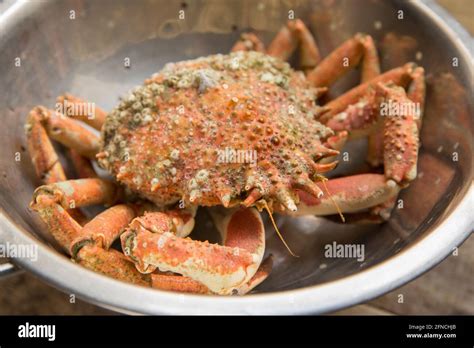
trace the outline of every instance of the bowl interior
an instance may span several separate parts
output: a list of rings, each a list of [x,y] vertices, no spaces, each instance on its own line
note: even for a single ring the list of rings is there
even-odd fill
[[[96,103],[109,111],[121,96],[167,63],[211,54],[228,52],[241,32],[252,29],[268,43],[292,12],[309,25],[324,55],[358,31],[373,35],[382,57],[383,71],[414,60],[424,67],[428,76],[427,95],[417,179],[401,193],[391,219],[383,225],[358,225],[342,224],[315,217],[290,218],[278,216],[277,222],[287,242],[299,257],[292,257],[286,250],[267,221],[267,253],[274,254],[274,270],[268,279],[255,292],[271,292],[304,287],[342,278],[386,260],[432,231],[447,212],[454,207],[470,184],[472,168],[471,122],[472,108],[468,96],[473,94],[469,82],[468,65],[451,39],[428,19],[402,2],[370,1],[364,7],[355,1],[271,1],[231,0],[156,1],[142,0],[132,2],[123,0],[31,2],[30,6],[0,38],[0,105],[2,120],[0,143],[0,207],[20,228],[35,236],[40,243],[54,244],[41,221],[28,207],[33,190],[38,184],[26,148],[23,126],[28,111],[37,104],[54,107],[56,96],[66,91]],[[334,175],[345,174],[363,169],[366,145],[364,140],[346,146],[350,161],[343,162]],[[325,246],[334,242],[364,245],[365,258],[330,258],[325,255]],[[195,235],[209,233],[213,228],[206,211],[200,209]],[[357,82],[358,73],[354,72],[337,83],[330,95],[336,95]],[[181,9],[184,13],[185,19],[179,19]],[[130,67],[123,65],[129,61]]]

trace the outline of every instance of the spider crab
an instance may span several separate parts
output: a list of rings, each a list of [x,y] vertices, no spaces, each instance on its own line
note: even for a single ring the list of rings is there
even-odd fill
[[[219,294],[245,294],[267,277],[271,269],[271,258],[264,259],[265,233],[259,212],[264,208],[284,214],[299,215],[333,215],[341,212],[378,221],[390,212],[399,191],[415,178],[421,115],[411,112],[382,117],[380,111],[381,104],[388,101],[411,106],[424,104],[424,70],[412,63],[381,73],[376,49],[371,36],[358,34],[345,42],[323,60],[311,34],[301,20],[289,21],[276,36],[267,49],[253,33],[243,34],[230,53],[169,64],[126,97],[108,114],[97,107],[93,115],[75,111],[67,116],[39,105],[30,112],[25,126],[29,153],[38,175],[45,184],[35,190],[31,207],[37,212],[57,241],[74,261],[90,269],[129,282],[174,291]],[[348,138],[369,136],[369,161],[373,166],[383,165],[384,174],[367,173],[327,180],[321,174],[335,168],[336,156]],[[222,206],[223,213],[212,213],[222,239],[219,245],[187,238],[194,226],[196,206]],[[345,71],[361,65],[361,84],[322,106],[315,102]],[[251,164],[219,160],[218,155],[224,148],[257,150],[257,160]],[[80,179],[68,180],[50,139],[67,147]],[[89,221],[79,208],[98,204],[110,207]],[[113,181],[98,177],[90,163],[94,159],[117,179]],[[293,70],[286,61],[297,48],[303,72]],[[58,102],[79,105],[85,101],[70,95],[58,97]],[[123,253],[110,246],[119,238]],[[102,131],[100,139],[89,127]],[[130,192],[139,196],[140,200],[130,200]]]

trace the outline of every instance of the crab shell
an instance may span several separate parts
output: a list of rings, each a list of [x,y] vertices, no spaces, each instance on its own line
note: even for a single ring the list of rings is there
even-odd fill
[[[231,206],[243,201],[252,191],[270,203],[277,203],[294,211],[295,187],[310,186],[318,173],[317,161],[335,152],[324,146],[324,141],[334,134],[331,129],[314,120],[318,108],[315,101],[321,90],[310,86],[303,73],[294,71],[286,62],[258,52],[236,52],[228,55],[217,55],[169,64],[130,94],[107,117],[102,132],[102,151],[98,156],[100,166],[111,172],[117,180],[136,193],[160,206],[164,206],[183,200],[185,204],[208,206],[217,205]]]

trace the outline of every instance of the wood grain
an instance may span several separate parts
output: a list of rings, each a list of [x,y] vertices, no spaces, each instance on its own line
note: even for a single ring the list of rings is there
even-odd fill
[[[470,0],[438,0],[437,2],[447,10],[468,30],[471,35],[474,35],[474,3]]]

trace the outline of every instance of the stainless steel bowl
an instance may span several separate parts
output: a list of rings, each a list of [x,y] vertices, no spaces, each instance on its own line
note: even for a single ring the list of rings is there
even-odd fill
[[[2,119],[0,142],[0,242],[14,244],[38,244],[38,259],[17,258],[12,260],[17,266],[27,269],[58,288],[102,306],[129,313],[261,313],[266,314],[321,313],[356,304],[387,292],[415,278],[441,261],[471,234],[473,201],[472,173],[473,58],[466,46],[471,38],[435,2],[379,1],[317,1],[313,0],[277,1],[230,0],[128,1],[122,0],[72,1],[33,1],[16,3],[0,17],[0,104]],[[275,255],[274,273],[253,294],[243,297],[222,297],[187,295],[142,288],[110,279],[77,266],[56,250],[43,224],[28,208],[32,192],[38,184],[24,146],[23,123],[29,109],[38,104],[53,106],[55,96],[67,90],[110,109],[123,94],[166,63],[229,50],[241,31],[252,29],[260,33],[268,42],[287,18],[289,9],[309,24],[325,54],[345,39],[359,31],[371,33],[384,52],[383,68],[388,70],[398,60],[419,60],[430,76],[419,166],[420,176],[410,187],[402,192],[403,209],[397,209],[388,223],[381,226],[343,225],[312,217],[293,219],[279,217],[278,222],[288,242],[301,257],[295,258],[289,255],[268,227],[268,251]],[[366,260],[324,258],[324,244],[333,243],[364,243]],[[388,32],[413,37],[400,39],[415,45],[404,52],[387,43]],[[355,164],[363,158],[362,142],[351,149]],[[203,212],[198,218],[202,230],[210,224]],[[350,77],[339,85],[339,91],[355,81]],[[178,20],[178,11],[184,9],[185,20]],[[132,68],[124,68],[124,60],[128,56]],[[21,67],[15,67],[16,57],[21,58]],[[402,10],[404,19],[397,18]],[[18,152],[22,160],[15,161]]]

